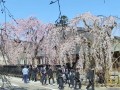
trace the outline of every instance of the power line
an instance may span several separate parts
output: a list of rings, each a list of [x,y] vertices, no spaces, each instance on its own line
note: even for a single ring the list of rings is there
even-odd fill
[[[5,23],[6,21],[6,15],[7,13],[9,17],[13,19],[16,24],[18,24],[14,17],[9,10],[5,5],[5,1],[4,0],[0,0],[1,11],[2,15],[4,12],[5,16]]]

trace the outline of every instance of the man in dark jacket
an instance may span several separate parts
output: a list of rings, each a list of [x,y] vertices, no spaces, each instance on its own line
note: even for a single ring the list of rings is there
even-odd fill
[[[77,87],[77,85],[79,85],[79,89],[81,89],[81,85],[80,76],[79,69],[77,67],[75,74],[75,90]]]
[[[33,69],[32,73],[33,71],[33,79],[36,83],[37,79],[37,74],[38,70],[37,66],[35,67],[34,65]]]
[[[69,74],[69,78],[70,82],[69,83],[69,88],[70,86],[71,85],[72,85],[71,89],[72,87],[73,89],[74,85],[75,73],[73,69],[72,69]]]
[[[59,70],[58,77],[58,81],[59,89],[64,89],[64,85],[63,87],[64,83],[63,77],[62,70]]]
[[[49,80],[49,85],[50,83],[51,78],[54,84],[55,83],[53,75],[53,71],[51,67],[52,66],[50,66],[47,72]]]
[[[32,65],[30,65],[29,68],[29,74],[28,72],[29,76],[28,74],[29,78],[29,82],[32,78]]]
[[[86,88],[88,90],[91,85],[92,89],[92,90],[96,90],[94,88],[94,68],[90,68],[87,73],[87,76],[89,80],[89,83]]]
[[[42,77],[41,79],[42,85],[46,85],[47,79],[46,66],[45,66],[41,69]]]

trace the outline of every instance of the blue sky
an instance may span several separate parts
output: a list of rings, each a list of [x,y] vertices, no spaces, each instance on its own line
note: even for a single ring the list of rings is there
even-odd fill
[[[31,16],[34,16],[41,20],[42,22],[47,23],[54,23],[55,21],[58,17],[59,12],[58,9],[58,4],[56,3],[49,5],[49,3],[53,0],[4,0],[6,1],[5,5],[10,11],[14,17],[16,19],[23,18],[27,18]],[[104,0],[60,0],[62,15],[66,15],[70,19],[78,15],[86,12],[90,12],[95,15],[100,15],[109,16],[111,15],[120,17],[120,9],[119,3],[120,5],[120,0],[105,0],[105,2],[104,4]],[[0,13],[0,23],[3,22],[4,22],[4,14]],[[11,18],[7,16],[7,21],[13,20]]]

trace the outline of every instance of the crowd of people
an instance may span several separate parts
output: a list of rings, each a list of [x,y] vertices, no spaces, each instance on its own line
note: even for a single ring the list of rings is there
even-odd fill
[[[54,86],[55,82],[58,84],[58,88],[60,89],[64,89],[65,84],[69,84],[67,85],[71,88],[77,89],[77,88],[81,89],[82,85],[81,82],[83,81],[80,79],[80,75],[79,68],[74,69],[70,69],[64,66],[56,68],[56,70],[55,70],[56,72],[54,72],[51,66],[50,66],[46,68],[46,66],[40,67],[41,68],[35,67],[30,66],[28,69],[26,66],[22,69],[24,83],[28,83],[31,80],[37,82],[35,81],[40,80],[40,81],[42,85],[53,84]],[[86,90],[88,90],[91,85],[92,90],[94,90],[94,79],[95,77],[94,72],[94,68],[89,68],[86,73],[86,78],[89,80],[89,84],[86,86]],[[38,76],[40,77],[38,80]],[[102,81],[101,78],[100,81]],[[51,82],[52,79],[52,84]]]

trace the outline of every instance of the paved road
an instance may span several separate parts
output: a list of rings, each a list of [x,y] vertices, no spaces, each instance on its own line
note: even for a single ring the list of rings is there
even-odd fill
[[[24,84],[21,78],[11,77],[9,78],[12,84],[12,86],[17,87],[16,89],[13,90],[58,90],[58,85],[57,84],[53,85],[43,85],[45,86],[41,85],[42,84],[38,81],[36,82],[32,81],[28,82],[30,83]],[[120,87],[117,88],[113,87],[107,87],[109,88],[103,87],[95,87],[95,90],[120,90]],[[66,84],[64,90],[74,90],[70,88],[69,89],[67,85]],[[85,90],[85,87],[87,86],[82,86],[82,90]],[[17,88],[19,87],[20,87],[22,88]],[[0,90],[2,90],[1,88]]]

